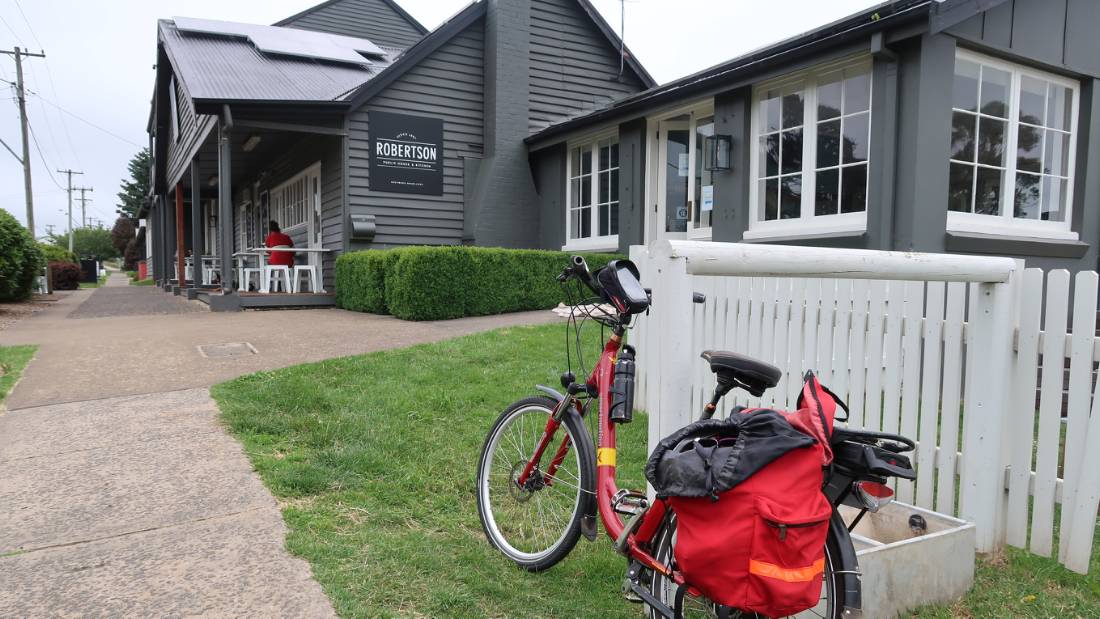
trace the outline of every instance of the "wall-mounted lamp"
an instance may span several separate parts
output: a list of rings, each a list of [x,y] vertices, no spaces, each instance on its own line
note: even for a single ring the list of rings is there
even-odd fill
[[[207,182],[209,187],[213,187],[217,185],[218,181],[218,176],[216,175],[212,175],[208,178]]]
[[[705,155],[704,166],[707,171],[727,171],[731,169],[731,158],[732,138],[728,135],[714,135],[705,137]]]
[[[261,136],[258,134],[251,134],[247,139],[242,146],[242,150],[245,152],[251,152],[261,141]]]

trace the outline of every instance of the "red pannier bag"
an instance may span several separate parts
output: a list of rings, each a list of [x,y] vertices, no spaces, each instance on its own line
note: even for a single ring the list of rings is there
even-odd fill
[[[677,535],[674,550],[675,565],[689,584],[716,603],[769,617],[784,617],[812,608],[819,603],[825,565],[825,546],[833,507],[822,492],[824,467],[833,459],[829,445],[837,401],[812,373],[807,373],[797,411],[789,412],[766,409],[737,409],[725,420],[704,420],[690,425],[659,443],[645,470],[659,497],[665,497],[676,515]]]

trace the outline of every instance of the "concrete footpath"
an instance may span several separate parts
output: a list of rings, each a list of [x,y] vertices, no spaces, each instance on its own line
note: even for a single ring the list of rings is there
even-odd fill
[[[305,561],[290,556],[284,548],[285,530],[277,504],[252,469],[240,445],[221,429],[207,386],[242,374],[303,362],[437,340],[503,326],[555,321],[550,311],[432,323],[414,323],[332,309],[219,314],[151,287],[127,287],[122,275],[113,275],[105,288],[78,292],[0,332],[0,345],[27,343],[41,347],[0,414],[0,616],[97,615],[332,616],[332,609]]]

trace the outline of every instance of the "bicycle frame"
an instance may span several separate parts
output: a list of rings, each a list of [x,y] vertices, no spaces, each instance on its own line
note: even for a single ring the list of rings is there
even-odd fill
[[[614,540],[618,541],[626,529],[614,507],[613,500],[619,492],[616,482],[616,425],[610,421],[610,391],[615,363],[621,346],[624,329],[618,327],[607,342],[595,367],[586,381],[586,385],[595,390],[598,398],[598,429],[596,499],[600,518],[607,533]],[[670,570],[641,546],[651,544],[665,518],[666,504],[658,499],[648,506],[622,542],[617,544],[624,554],[678,584],[684,584],[683,575]],[[533,454],[517,479],[518,484],[523,485],[542,459],[570,407],[575,407],[584,416],[588,404],[568,394],[558,404],[558,408],[547,422],[542,436]],[[570,447],[569,437],[564,437],[545,471],[548,485],[552,483],[554,474],[563,461]]]

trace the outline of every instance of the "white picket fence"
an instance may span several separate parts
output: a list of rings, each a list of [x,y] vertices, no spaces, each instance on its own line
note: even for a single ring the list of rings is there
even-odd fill
[[[794,407],[804,370],[811,369],[851,407],[851,426],[903,434],[917,440],[915,482],[899,480],[895,487],[900,500],[976,522],[979,550],[990,551],[1006,543],[1051,557],[1058,530],[1058,558],[1071,570],[1087,573],[1100,496],[1100,414],[1095,372],[1100,356],[1100,338],[1095,337],[1098,274],[1084,271],[1075,277],[1072,309],[1068,272],[1024,269],[1021,261],[1002,258],[679,241],[665,242],[630,251],[655,299],[652,315],[640,318],[630,339],[639,347],[637,407],[650,412],[650,445],[697,417],[713,391],[714,379],[699,353],[706,349],[732,350],[769,362],[785,370],[781,383],[758,400],[736,391],[722,405]],[[692,305],[691,292],[704,292],[707,302]]]

